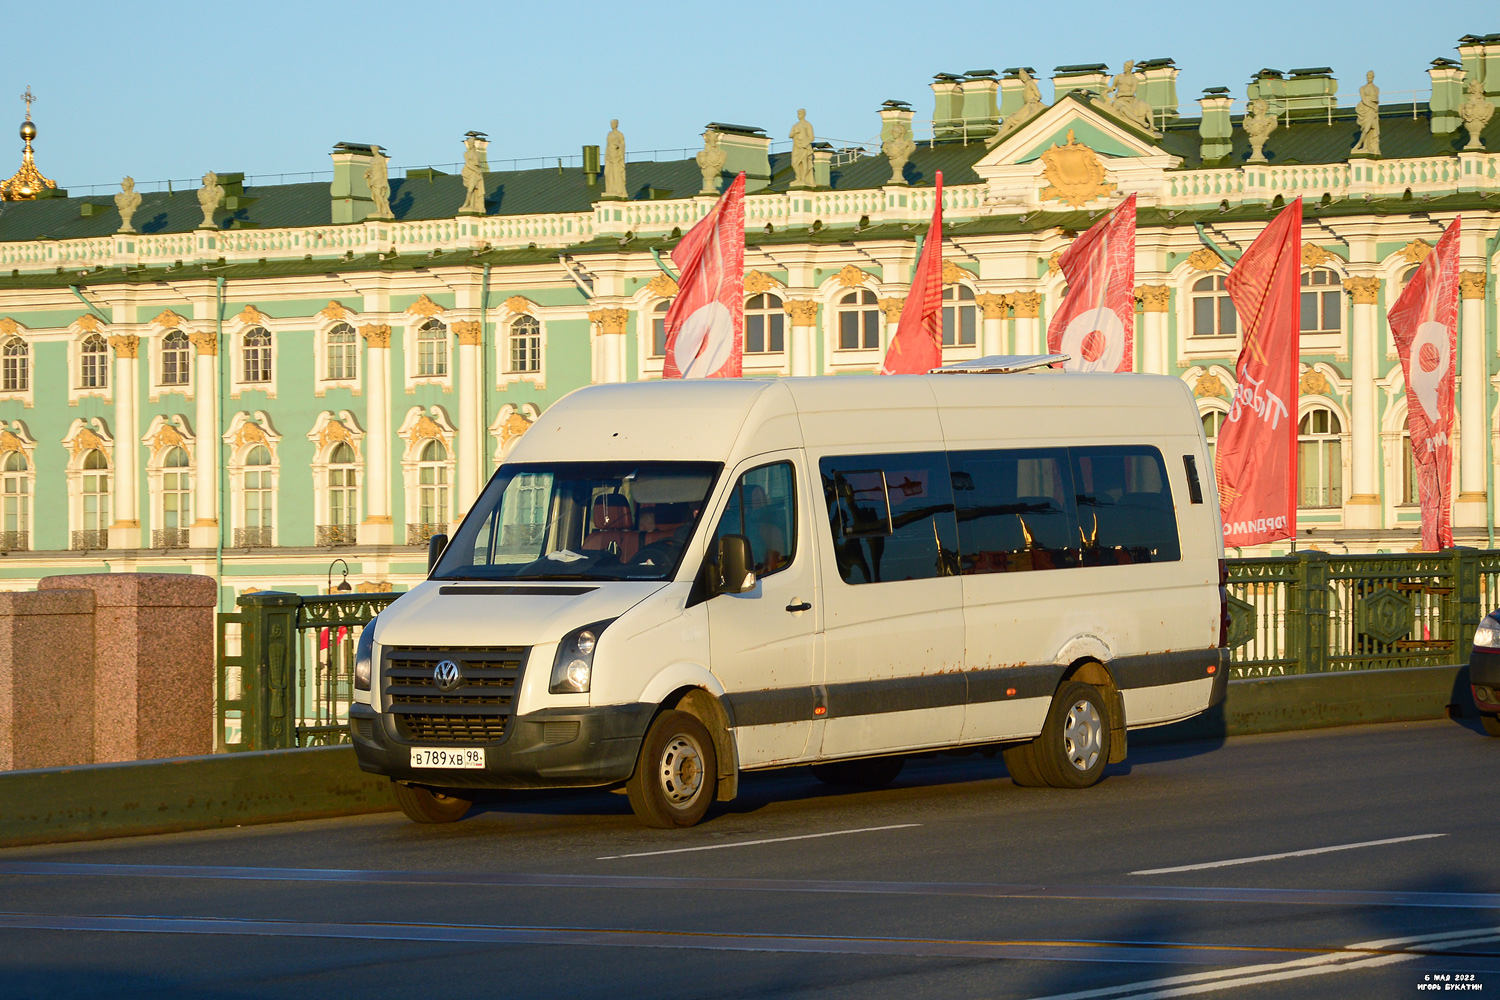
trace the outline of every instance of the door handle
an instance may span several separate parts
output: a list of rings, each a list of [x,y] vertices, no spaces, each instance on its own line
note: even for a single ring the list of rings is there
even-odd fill
[[[811,610],[812,606],[809,602],[800,601],[786,605],[786,611],[796,613]]]

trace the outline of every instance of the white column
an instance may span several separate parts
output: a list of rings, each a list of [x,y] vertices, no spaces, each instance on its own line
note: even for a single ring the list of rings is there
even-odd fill
[[[1016,324],[1016,353],[1020,355],[1033,355],[1043,353],[1044,346],[1039,337],[1039,315],[1042,293],[1035,291],[1024,291],[1009,294],[1010,303],[1015,310]]]
[[[140,446],[137,416],[137,359],[140,338],[130,335],[110,337],[110,344],[115,350],[114,469],[114,521],[109,530],[109,548],[135,549],[141,546],[141,529],[138,512],[137,489],[137,469]]]
[[[881,357],[883,361],[898,330],[901,313],[904,306],[904,298],[890,297],[878,299],[878,305],[883,315],[884,321],[882,328]]]
[[[815,374],[815,339],[817,304],[815,300],[787,300],[783,307],[790,317],[791,329],[791,375],[796,376],[810,376]]]
[[[596,383],[611,383],[624,381],[624,348],[629,313],[624,308],[602,308],[589,312],[588,317],[593,325],[594,355],[597,366],[592,380]]]
[[[196,351],[195,394],[196,443],[194,458],[194,520],[189,529],[189,544],[196,548],[213,548],[218,541],[219,461],[222,445],[218,414],[218,399],[217,334],[210,330],[190,334]]]
[[[1170,288],[1165,285],[1141,285],[1136,290],[1137,296],[1142,303],[1143,309],[1137,334],[1141,344],[1141,371],[1156,374],[1166,374],[1166,321],[1168,305],[1170,300]]]
[[[976,296],[976,304],[982,310],[981,349],[981,356],[1003,355],[1009,353],[1006,348],[1004,326],[1009,305],[1008,296],[1003,294],[986,293]]]
[[[1382,510],[1376,482],[1377,425],[1375,412],[1376,370],[1376,311],[1379,286],[1378,276],[1346,278],[1343,286],[1352,294],[1351,321],[1351,351],[1352,387],[1351,391],[1352,449],[1351,460],[1353,491],[1345,504],[1345,526],[1355,528],[1380,528]]]
[[[1484,526],[1486,517],[1486,484],[1485,461],[1489,436],[1486,405],[1487,377],[1485,353],[1484,300],[1487,275],[1482,271],[1463,271],[1460,277],[1461,317],[1459,373],[1461,384],[1460,411],[1460,489],[1453,512],[1455,526]]]
[[[480,416],[480,394],[483,390],[480,373],[481,328],[477,321],[459,321],[452,325],[459,342],[457,355],[458,431],[456,446],[456,506],[458,518],[462,517],[477,498],[483,454],[483,444],[487,433]]]
[[[359,329],[366,343],[364,388],[367,402],[366,420],[364,497],[365,516],[357,531],[358,542],[362,545],[393,544],[393,523],[391,512],[390,450],[391,446],[390,379],[390,326],[382,324],[370,324]]]

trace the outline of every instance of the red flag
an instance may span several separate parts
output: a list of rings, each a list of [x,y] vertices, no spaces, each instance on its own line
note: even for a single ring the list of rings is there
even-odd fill
[[[942,175],[939,171],[936,175],[935,206],[930,226],[914,271],[910,290],[903,307],[896,333],[890,345],[881,369],[881,374],[924,374],[942,365]]]
[[[663,378],[739,377],[742,372],[743,344],[744,218],[745,175],[740,173],[708,214],[685,235],[671,255],[680,272],[679,289],[664,319],[666,336]]]
[[[1074,241],[1057,260],[1067,282],[1067,293],[1048,327],[1048,351],[1072,356],[1062,367],[1072,371],[1133,371],[1134,339],[1134,273],[1136,233],[1136,194],[1129,195],[1125,201]]]
[[[1245,546],[1294,537],[1296,504],[1296,382],[1298,369],[1302,207],[1300,197],[1278,214],[1235,264],[1225,282],[1243,332],[1243,346],[1236,364],[1237,386],[1228,417],[1217,438],[1217,475],[1226,545]]]
[[[1421,503],[1421,548],[1431,551],[1452,547],[1451,512],[1452,463],[1450,445],[1454,414],[1454,362],[1457,345],[1460,219],[1456,217],[1388,313],[1388,322],[1401,362],[1406,383],[1408,423]]]

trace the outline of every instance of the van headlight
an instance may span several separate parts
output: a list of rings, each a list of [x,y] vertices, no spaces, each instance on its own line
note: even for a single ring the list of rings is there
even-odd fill
[[[1493,649],[1500,648],[1500,620],[1496,617],[1500,612],[1493,612],[1482,620],[1475,632],[1473,640],[1473,646]]]
[[[589,692],[591,683],[593,660],[600,634],[615,619],[610,619],[584,626],[565,635],[559,644],[550,680],[549,693],[557,694]]]
[[[356,647],[354,666],[354,685],[356,690],[370,691],[372,682],[375,617],[362,628]]]

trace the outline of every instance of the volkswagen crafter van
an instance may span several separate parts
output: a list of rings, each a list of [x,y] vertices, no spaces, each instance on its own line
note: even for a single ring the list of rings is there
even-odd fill
[[[713,801],[733,799],[741,772],[810,763],[824,781],[877,786],[894,778],[905,754],[968,748],[1002,753],[1017,784],[1089,787],[1126,751],[1126,731],[1193,717],[1222,698],[1227,674],[1219,506],[1197,409],[1182,381],[1162,376],[1044,373],[641,382],[583,387],[546,409],[494,475],[451,539],[434,538],[429,579],[383,610],[359,637],[351,731],[361,768],[392,777],[402,809],[417,822],[453,821],[466,813],[476,789],[624,786],[640,820],[659,827],[694,825]]]

